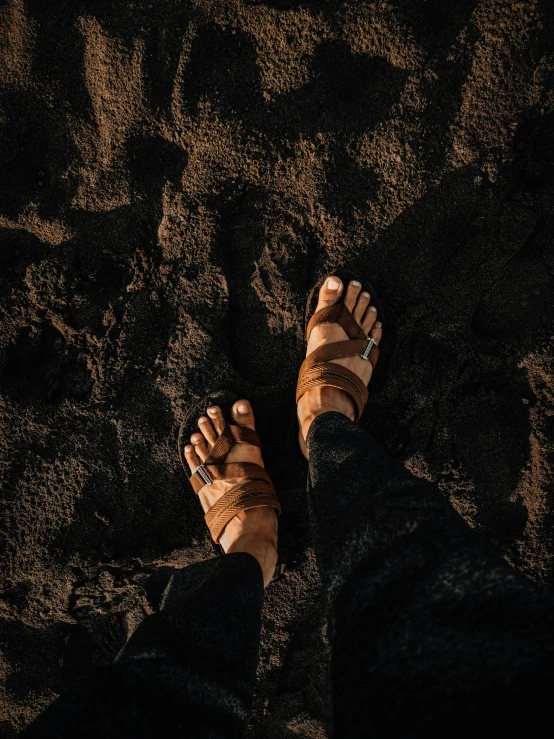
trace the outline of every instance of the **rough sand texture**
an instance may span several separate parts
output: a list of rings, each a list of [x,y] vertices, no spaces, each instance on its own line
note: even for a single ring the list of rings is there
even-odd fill
[[[387,354],[366,417],[369,428],[417,474],[435,480],[459,512],[492,540],[512,563],[536,580],[552,585],[554,551],[552,477],[553,452],[554,10],[550,0],[471,0],[453,3],[436,0],[249,2],[242,0],[0,1],[0,356],[2,543],[0,737],[10,737],[59,693],[100,663],[110,662],[139,621],[154,608],[171,569],[213,554],[199,507],[180,469],[175,450],[177,426],[189,400],[226,381],[254,402],[268,462],[284,507],[297,516],[297,549],[287,579],[268,590],[257,697],[250,737],[323,737],[322,689],[327,655],[322,601],[307,528],[302,475],[288,465],[284,438],[301,354],[304,304],[312,283],[337,266],[349,265],[368,274],[384,305]]]

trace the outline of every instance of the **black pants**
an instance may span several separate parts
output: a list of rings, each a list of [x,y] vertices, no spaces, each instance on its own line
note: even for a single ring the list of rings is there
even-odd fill
[[[512,568],[458,517],[433,484],[414,477],[356,425],[337,413],[325,413],[314,421],[309,433],[310,466],[308,490],[316,554],[329,604],[329,631],[332,651],[329,690],[332,718],[329,734],[337,739],[360,737],[430,737],[488,730],[513,733],[521,722],[528,736],[534,722],[547,721],[540,734],[551,731],[550,705],[554,700],[554,610],[551,597]],[[261,568],[249,554],[231,554],[193,565],[172,576],[159,612],[145,619],[114,664],[98,671],[94,679],[62,696],[24,732],[24,737],[243,737],[247,725],[255,680],[264,593]]]

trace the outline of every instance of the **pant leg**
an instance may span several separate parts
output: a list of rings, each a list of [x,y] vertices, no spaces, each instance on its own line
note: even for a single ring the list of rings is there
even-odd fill
[[[457,731],[477,731],[486,717],[499,732],[525,725],[527,730],[549,710],[554,683],[554,611],[552,597],[508,565],[491,547],[456,514],[435,485],[412,476],[402,464],[388,456],[366,432],[339,413],[325,413],[314,420],[307,438],[310,456],[308,492],[317,558],[329,602],[330,614],[332,713],[330,735],[338,739],[358,737],[443,737]]]
[[[93,738],[103,737],[133,738],[169,736],[214,739],[244,736],[251,708],[258,656],[264,588],[262,571],[255,558],[246,553],[235,553],[192,565],[174,574],[165,592],[160,610],[143,621],[113,664],[98,670],[92,679],[74,688],[55,702],[23,733],[22,737]]]

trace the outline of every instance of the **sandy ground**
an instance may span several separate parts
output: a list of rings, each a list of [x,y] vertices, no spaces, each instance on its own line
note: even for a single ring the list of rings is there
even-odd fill
[[[553,584],[553,455],[554,9],[550,0],[470,0],[450,4],[441,0],[249,2],[244,0],[52,0],[0,1],[0,360],[2,535],[0,737],[12,737],[61,691],[114,656],[143,617],[153,610],[171,570],[213,554],[198,504],[181,471],[175,449],[177,426],[190,400],[226,381],[254,402],[271,473],[285,508],[295,516],[297,545],[287,577],[267,592],[258,692],[250,734],[251,738],[323,737],[322,689],[327,657],[323,603],[307,527],[302,475],[289,464],[284,439],[303,342],[303,307],[312,284],[327,272],[347,264],[369,276],[385,307],[385,360],[363,423],[416,474],[436,481],[461,515],[492,541],[515,566],[547,586]]]

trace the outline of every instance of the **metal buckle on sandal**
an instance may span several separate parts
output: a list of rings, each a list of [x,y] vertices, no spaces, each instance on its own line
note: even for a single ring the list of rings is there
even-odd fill
[[[362,359],[367,360],[369,360],[369,355],[374,345],[376,346],[377,345],[374,339],[372,338],[368,338],[367,341],[366,345],[362,354],[360,355]]]
[[[198,473],[206,485],[211,485],[212,481],[207,471],[205,470],[204,465],[200,465],[196,468],[195,472]]]

